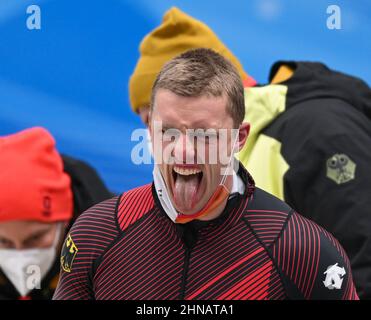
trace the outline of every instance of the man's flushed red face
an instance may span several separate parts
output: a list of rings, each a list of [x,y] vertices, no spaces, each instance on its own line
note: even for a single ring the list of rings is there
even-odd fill
[[[176,210],[184,214],[194,214],[203,208],[220,183],[222,175],[222,168],[226,166],[225,159],[220,158],[219,154],[223,153],[230,153],[231,147],[233,143],[231,133],[233,126],[233,119],[227,111],[227,98],[223,96],[219,97],[208,96],[192,97],[184,97],[164,89],[159,89],[156,94],[150,122],[151,138],[154,145],[155,160],[159,165],[171,199]],[[229,132],[221,145],[220,129]],[[212,150],[216,151],[217,156],[215,159],[215,154]],[[205,132],[210,133],[205,136]],[[204,148],[199,147],[204,144]],[[170,157],[174,161],[169,161]],[[225,150],[222,153],[221,148]]]

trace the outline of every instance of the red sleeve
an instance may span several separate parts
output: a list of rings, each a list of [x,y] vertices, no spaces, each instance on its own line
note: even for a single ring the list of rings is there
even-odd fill
[[[353,281],[352,273],[348,257],[339,243],[333,236],[313,222],[294,212],[288,221],[281,235],[272,247],[272,254],[276,262],[282,273],[297,290],[297,294],[288,297],[294,299],[301,298],[315,300],[321,300],[325,299],[334,300],[358,300],[358,296]]]

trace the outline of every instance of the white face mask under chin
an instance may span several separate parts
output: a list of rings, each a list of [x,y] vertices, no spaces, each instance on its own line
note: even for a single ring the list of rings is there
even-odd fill
[[[53,244],[48,248],[18,250],[14,249],[0,249],[0,268],[5,275],[10,280],[21,296],[25,296],[34,289],[41,289],[41,281],[46,275],[54,264],[56,256],[56,252],[61,233],[62,223],[58,224]]]

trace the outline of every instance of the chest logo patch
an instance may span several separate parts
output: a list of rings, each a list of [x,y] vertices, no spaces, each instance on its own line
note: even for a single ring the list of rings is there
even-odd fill
[[[343,154],[335,154],[327,160],[327,177],[335,182],[335,183],[340,184],[345,183],[354,179],[355,177],[356,165],[347,155]]]
[[[331,290],[336,289],[341,289],[342,284],[343,282],[343,278],[346,273],[344,267],[339,267],[337,262],[335,265],[329,266],[325,272],[323,273],[327,276],[326,277],[325,281],[323,281],[325,287]]]

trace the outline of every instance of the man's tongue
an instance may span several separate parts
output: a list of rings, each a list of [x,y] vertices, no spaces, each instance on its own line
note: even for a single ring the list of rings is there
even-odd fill
[[[199,178],[198,174],[186,175],[177,174],[176,180],[175,181],[174,200],[178,208],[181,208],[187,211],[192,209],[194,205],[197,192],[199,183]]]

